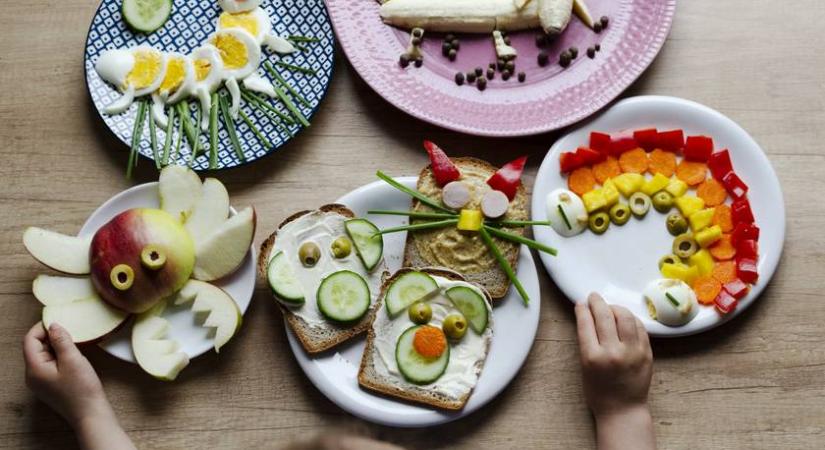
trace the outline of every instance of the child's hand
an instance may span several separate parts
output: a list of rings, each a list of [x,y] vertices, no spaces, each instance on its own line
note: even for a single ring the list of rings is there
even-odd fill
[[[23,344],[24,357],[26,366],[26,384],[39,398],[66,419],[74,428],[83,420],[104,415],[113,415],[103,390],[100,380],[89,362],[78,350],[67,331],[58,325],[53,323],[47,333],[42,324],[38,322],[25,336]]]

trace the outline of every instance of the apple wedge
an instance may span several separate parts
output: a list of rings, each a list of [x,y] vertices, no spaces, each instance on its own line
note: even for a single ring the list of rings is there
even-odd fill
[[[175,379],[182,369],[188,365],[189,361],[188,355],[179,350],[179,344],[175,341],[166,338],[170,325],[168,321],[160,316],[166,307],[166,301],[161,301],[147,311],[138,315],[133,327],[131,336],[132,348],[135,358],[142,369],[152,376],[165,381],[171,381]]]
[[[225,222],[229,215],[229,195],[224,185],[216,179],[212,178],[208,178],[203,181],[202,195],[194,205],[191,216],[185,222],[185,227],[192,237],[195,243],[199,243],[207,237]]]
[[[23,237],[23,243],[29,253],[41,263],[54,269],[65,273],[81,275],[90,273],[89,251],[91,236],[83,237],[70,236],[36,227],[30,227],[25,230]]]
[[[181,166],[171,165],[161,170],[159,178],[159,193],[160,207],[174,217],[184,223],[190,215],[196,203],[201,196],[202,186],[201,180],[195,172],[190,169]]]
[[[95,342],[101,340],[115,331],[127,320],[129,314],[111,307],[96,295],[94,296],[68,302],[45,306],[42,311],[42,320],[44,327],[48,329],[53,323],[57,323],[67,330],[75,343],[80,344]]]
[[[242,316],[240,311],[232,297],[222,289],[206,282],[191,279],[181,290],[176,297],[175,304],[180,305],[194,301],[191,310],[197,314],[208,314],[202,326],[216,328],[214,340],[214,348],[217,354],[221,347],[231,339],[239,328],[242,320]]]
[[[195,245],[196,258],[193,273],[193,278],[205,281],[212,281],[225,276],[235,271],[243,261],[251,245],[254,235],[256,224],[256,215],[253,207],[248,207],[227,220],[205,239]]]
[[[74,301],[92,297],[99,297],[88,277],[69,277],[45,275],[38,275],[33,282],[32,287],[32,291],[36,299],[44,306],[55,306],[70,303]]]

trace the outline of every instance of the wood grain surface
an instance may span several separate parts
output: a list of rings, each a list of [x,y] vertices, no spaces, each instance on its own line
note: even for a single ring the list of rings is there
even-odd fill
[[[650,397],[660,448],[821,448],[825,433],[825,276],[825,180],[825,50],[818,19],[825,16],[825,3],[820,0],[681,0],[669,40],[652,66],[624,95],[657,94],[680,96],[712,106],[742,124],[766,150],[782,182],[787,209],[787,235],[781,267],[760,300],[749,310],[724,327],[697,337],[655,341],[655,373]],[[140,448],[277,448],[296,438],[340,429],[385,439],[410,448],[592,448],[594,427],[582,400],[573,317],[570,305],[542,271],[542,315],[538,335],[527,363],[511,385],[484,409],[459,422],[426,430],[397,430],[361,422],[332,404],[305,378],[288,348],[280,314],[263,285],[258,288],[239,335],[216,357],[209,355],[196,359],[175,383],[155,382],[136,368],[91,348],[86,353],[96,368],[124,427]],[[0,241],[0,449],[62,449],[76,446],[71,429],[26,389],[20,342],[27,329],[39,320],[40,308],[30,292],[32,278],[45,270],[24,251],[21,238],[25,227],[33,224],[73,234],[100,202],[132,184],[156,180],[156,171],[143,159],[134,181],[123,178],[128,151],[103,128],[91,106],[84,84],[82,61],[86,31],[97,4],[92,0],[4,0],[0,15]],[[516,154],[530,153],[527,185],[557,134],[505,140],[470,137],[439,129],[413,119],[388,105],[356,76],[340,52],[331,90],[311,128],[281,151],[251,166],[220,173],[236,205],[255,204],[259,219],[258,242],[292,211],[325,203],[371,180],[378,167],[392,174],[415,174],[427,159],[419,144],[427,136],[451,150],[503,163]]]

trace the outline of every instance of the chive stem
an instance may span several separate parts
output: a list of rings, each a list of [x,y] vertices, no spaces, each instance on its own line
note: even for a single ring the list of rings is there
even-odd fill
[[[379,170],[376,172],[376,176],[389,184],[393,187],[413,197],[423,204],[443,213],[453,214],[453,211],[443,207],[434,200],[415,190],[413,190],[399,183]]]
[[[545,245],[517,234],[511,233],[486,225],[483,227],[491,234],[497,237],[514,242],[526,245],[530,248],[556,256],[558,251],[556,249]]]
[[[284,86],[287,90],[296,100],[307,108],[311,108],[311,104],[299,93],[293,89],[268,61],[264,61],[264,66],[267,71],[271,76],[277,80],[277,82]]]
[[[366,213],[377,215],[386,215],[407,216],[412,218],[425,219],[450,219],[459,217],[455,214],[437,213],[406,211],[382,210],[370,210]]]
[[[673,306],[677,308],[680,307],[680,304],[678,300],[674,298],[675,297],[668,292],[666,292],[665,295],[668,300],[673,304]]]
[[[503,227],[515,228],[516,227],[523,227],[536,225],[537,226],[550,226],[552,222],[548,221],[543,221],[521,220],[502,220],[498,221],[492,221],[485,223],[490,226]]]
[[[260,131],[246,114],[240,109],[239,114],[241,118],[253,132],[265,148],[270,149],[272,148],[272,144]]]
[[[283,113],[255,94],[249,91],[242,89],[241,92],[241,96],[256,108],[264,110],[264,111],[274,113],[279,118],[290,124],[294,124],[296,122],[291,118]]]
[[[217,156],[218,134],[217,126],[218,126],[218,93],[213,93],[211,97],[210,120],[209,126],[210,138],[210,150],[209,169],[211,170],[217,168]]]
[[[293,102],[289,99],[281,88],[277,85],[273,85],[273,87],[280,100],[282,101],[290,112],[297,120],[300,123],[305,127],[309,127],[311,125],[308,121],[304,116],[297,108]]]
[[[149,121],[150,141],[151,147],[153,154],[153,158],[157,169],[160,170],[161,168],[161,164],[158,146],[157,140],[156,129],[156,125],[154,120],[150,114]]]
[[[195,144],[190,155],[189,167],[193,167],[192,166],[196,157],[197,157],[200,150],[200,138],[201,128],[200,124],[202,119],[202,108],[200,104],[198,104],[197,108],[195,128],[196,133],[195,138]]]
[[[428,222],[413,224],[390,228],[383,229],[374,235],[388,234],[403,231],[415,231],[427,229],[442,228],[457,224],[459,219],[449,219],[438,221]]]
[[[316,71],[310,68],[300,66],[282,62],[283,61],[276,61],[275,64],[286,69],[306,74],[316,76]]]
[[[492,239],[488,231],[489,227],[483,227],[478,231],[484,242],[492,253],[502,269],[506,274],[522,298],[525,305],[529,304],[529,297],[515,273],[511,265],[503,255],[500,250]]]
[[[291,35],[286,39],[297,42],[302,42],[315,43],[320,42],[320,39],[313,37],[309,36],[297,35]]]
[[[557,204],[557,208],[566,225],[569,230],[573,230],[570,222],[561,204]]]
[[[219,98],[219,105],[226,129],[231,141],[232,146],[235,151],[236,155],[241,162],[245,162],[246,160],[239,142],[236,132],[235,125],[230,113],[225,97],[221,95]]]
[[[138,108],[135,122],[133,130],[130,153],[127,162],[126,178],[131,178],[133,169],[137,164],[137,152],[142,137],[146,108],[146,102],[141,100],[138,104]]]
[[[172,159],[173,163],[177,161],[179,156],[181,145],[183,138],[184,131],[183,130],[183,125],[184,121],[183,117],[179,117],[178,120],[177,134],[174,153],[173,152]]]

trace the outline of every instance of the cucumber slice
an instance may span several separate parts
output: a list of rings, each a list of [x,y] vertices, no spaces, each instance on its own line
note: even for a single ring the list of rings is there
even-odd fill
[[[371,271],[377,266],[381,259],[383,254],[383,239],[382,235],[378,234],[380,230],[372,223],[365,219],[352,219],[345,222],[345,228],[347,233],[354,244],[356,252],[365,267],[367,271]]]
[[[305,302],[305,298],[302,287],[296,278],[286,256],[283,252],[278,252],[269,263],[267,270],[267,279],[270,286],[277,298],[288,305],[300,305]]]
[[[130,27],[138,31],[146,33],[150,33],[161,27],[168,19],[171,13],[172,7],[172,0],[123,0],[122,7],[122,14],[125,21]]]
[[[438,288],[436,281],[428,274],[422,272],[413,271],[404,274],[397,278],[388,289],[385,298],[386,305],[390,316],[392,317],[403,311],[415,302],[421,299]]]
[[[445,294],[453,304],[467,319],[471,328],[479,335],[483,333],[487,326],[488,322],[488,314],[487,303],[483,296],[474,290],[466,286],[456,286],[447,290]]]
[[[409,328],[402,333],[397,342],[396,351],[396,360],[399,370],[406,380],[412,383],[423,385],[431,383],[435,381],[445,372],[448,365],[450,353],[449,344],[444,352],[440,357],[432,359],[426,358],[417,353],[413,345],[413,341],[415,333],[420,327],[425,325],[420,325]]]
[[[322,280],[317,291],[317,304],[319,309],[324,316],[334,321],[341,322],[353,322],[364,316],[369,308],[371,301],[369,288],[366,281],[357,273],[347,270],[343,270],[332,273]]]

